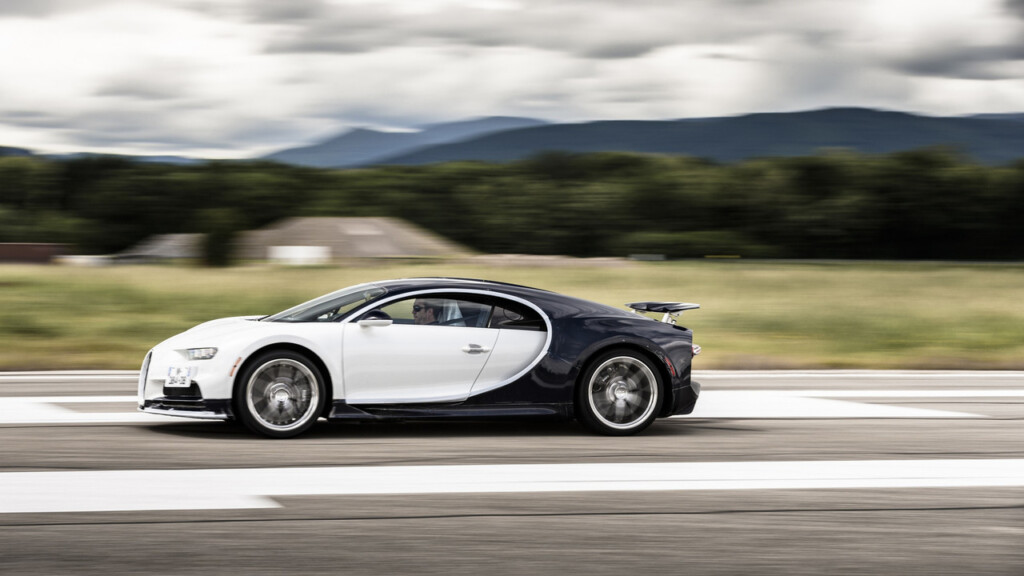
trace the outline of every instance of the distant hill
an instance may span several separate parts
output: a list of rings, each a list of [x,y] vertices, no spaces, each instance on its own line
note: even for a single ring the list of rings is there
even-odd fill
[[[45,155],[46,158],[53,160],[75,160],[93,158],[116,158],[135,162],[161,164],[184,165],[192,165],[207,162],[207,160],[187,157],[164,155],[142,156],[83,152],[79,153],[52,155]]]
[[[885,153],[930,146],[951,146],[983,163],[1000,164],[1024,157],[1024,128],[1018,115],[998,115],[1012,118],[970,117],[934,117],[858,108],[836,108],[804,112],[754,114],[732,117],[658,121],[604,121],[576,124],[553,124],[500,132],[396,155],[376,162],[382,164],[416,165],[461,160],[504,162],[522,159],[541,152],[554,150],[577,153],[615,151],[697,156],[724,162],[737,161],[753,157],[809,155],[826,148],[849,148],[865,153]]]
[[[460,141],[498,132],[542,125],[544,121],[526,118],[506,117],[489,117],[473,120],[427,125],[415,132],[383,132],[367,129],[355,129],[316,145],[283,150],[263,157],[268,160],[313,167],[350,167],[377,163],[385,158],[408,153],[423,148],[441,144]]]
[[[0,157],[23,156],[31,156],[32,152],[26,149],[12,147],[0,146]]]
[[[203,163],[207,160],[176,156],[140,156],[94,153],[88,152],[64,154],[37,154],[30,150],[26,149],[0,146],[0,157],[12,156],[42,158],[49,160],[64,161],[91,158],[117,158],[135,162],[182,165],[189,165]]]
[[[813,155],[827,148],[846,148],[873,155],[932,146],[948,146],[983,164],[1003,164],[1024,158],[1024,113],[988,114],[954,117],[938,117],[860,108],[834,108],[790,113],[763,113],[738,116],[645,121],[627,120],[601,121],[573,124],[554,124],[535,119],[498,116],[464,121],[426,125],[414,132],[383,132],[366,129],[351,130],[319,144],[283,150],[260,158],[284,163],[323,168],[346,168],[377,165],[416,165],[469,160],[496,162],[516,161],[547,151],[578,153],[613,151],[692,156],[723,162],[732,162],[755,157]],[[87,153],[59,155],[37,155],[26,149],[0,146],[0,156],[33,156],[55,160],[68,160],[110,155]],[[113,156],[131,161],[185,165],[203,163],[207,160],[174,156]]]
[[[1024,122],[1024,113],[994,113],[992,114],[979,114],[968,117],[976,118],[994,120],[1002,120],[1020,122]]]

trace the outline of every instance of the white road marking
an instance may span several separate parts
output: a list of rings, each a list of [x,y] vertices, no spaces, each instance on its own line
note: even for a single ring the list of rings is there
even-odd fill
[[[0,425],[7,424],[108,424],[182,422],[181,418],[144,413],[137,411],[137,396],[54,396],[52,397],[0,397]],[[75,404],[100,403],[124,404],[124,411],[110,412],[80,412],[59,406],[56,404]]]
[[[85,372],[73,371],[53,371],[49,372],[0,372],[0,383],[6,382],[33,381],[52,381],[56,382],[73,381],[109,381],[114,382],[137,381],[139,377],[139,371],[89,371]]]
[[[1003,398],[1024,398],[1024,389],[980,389],[975,390],[729,390],[725,391],[707,390],[702,393],[693,414],[676,418],[949,418],[977,418],[985,416],[971,413],[837,400],[832,398],[912,399]],[[183,422],[181,418],[137,412],[137,396],[66,396],[0,397],[0,424],[101,424]],[[58,404],[97,403],[124,404],[124,410],[112,412],[78,412]]]
[[[993,380],[1015,380],[1024,383],[1024,371],[963,371],[891,370],[755,370],[748,371],[737,370],[693,370],[693,378],[699,381],[722,378],[727,379],[884,379],[902,379],[949,380],[961,382],[974,379]]]
[[[820,396],[845,396],[839,391],[816,390],[800,391],[730,390],[726,391],[709,391],[702,393],[692,414],[674,418],[827,418],[831,419],[850,418],[976,418],[984,416],[969,413],[826,399]],[[888,391],[888,397],[912,398],[928,398],[935,397],[931,391]],[[858,391],[846,397],[875,397],[883,392]],[[974,392],[1000,392],[986,397],[1014,396],[1014,392],[1024,391],[978,391]]]
[[[848,390],[807,389],[803,390],[788,390],[768,391],[774,394],[784,396],[852,398],[990,398],[994,397],[1007,398],[1024,397],[1024,389],[967,389],[945,390],[919,390],[867,389]],[[755,390],[739,392],[760,392]]]
[[[731,490],[916,488],[929,487],[1024,487],[1024,459],[978,459],[974,460],[900,460],[587,464],[290,468],[0,473],[0,513],[25,513],[272,508],[281,506],[272,498],[292,496],[487,493]]]

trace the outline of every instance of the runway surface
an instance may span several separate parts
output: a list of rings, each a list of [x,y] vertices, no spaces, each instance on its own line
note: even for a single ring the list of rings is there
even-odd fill
[[[590,435],[575,423],[541,421],[360,424],[320,422],[307,436],[283,441],[260,439],[229,423],[175,419],[135,412],[134,372],[0,373],[0,570],[5,574],[219,574],[640,574],[965,574],[1024,576],[1024,372],[822,372],[697,372],[705,390],[693,415],[659,421],[639,437],[613,438]]]

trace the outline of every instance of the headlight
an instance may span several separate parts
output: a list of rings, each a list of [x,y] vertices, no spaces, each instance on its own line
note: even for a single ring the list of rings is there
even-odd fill
[[[203,360],[212,359],[216,354],[218,350],[217,348],[195,348],[187,350],[188,359],[191,361],[196,360]]]

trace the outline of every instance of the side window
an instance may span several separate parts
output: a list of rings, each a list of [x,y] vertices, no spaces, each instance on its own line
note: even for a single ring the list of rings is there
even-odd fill
[[[439,293],[441,294],[425,294],[393,302],[377,309],[386,314],[397,324],[436,325],[466,327],[486,327],[491,315],[492,306],[483,299],[472,298],[468,295]]]
[[[512,301],[500,300],[494,307],[488,327],[492,328],[534,331],[546,331],[546,326],[543,320],[536,311],[529,307]]]
[[[529,306],[513,301],[494,296],[458,293],[432,293],[402,299],[375,309],[371,312],[382,312],[392,319],[395,324],[435,325],[533,331],[546,332],[546,325],[539,313]]]

